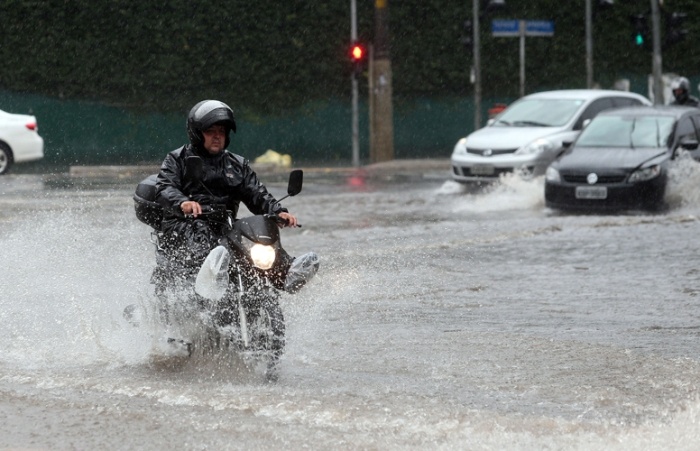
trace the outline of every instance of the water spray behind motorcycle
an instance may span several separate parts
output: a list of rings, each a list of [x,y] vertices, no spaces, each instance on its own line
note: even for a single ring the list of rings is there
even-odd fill
[[[134,196],[136,216],[154,229],[154,241],[158,264],[154,271],[157,305],[153,316],[169,333],[165,341],[175,354],[191,355],[196,346],[190,338],[174,334],[179,325],[197,322],[199,331],[216,350],[232,350],[242,357],[249,366],[263,365],[266,377],[273,380],[276,376],[276,365],[283,352],[285,341],[285,323],[279,300],[281,289],[294,294],[314,276],[319,266],[318,257],[312,251],[294,259],[282,249],[279,228],[285,221],[277,215],[264,214],[238,219],[222,205],[202,205],[204,220],[216,223],[221,231],[217,247],[210,251],[201,266],[182,265],[180,260],[167,258],[159,241],[163,211],[155,201],[156,175],[151,175],[138,185]],[[203,179],[202,163],[200,157],[187,157],[186,162],[187,175],[201,184]],[[279,200],[301,193],[303,181],[303,171],[295,170],[290,173],[287,195]],[[128,306],[124,311],[124,318],[136,327],[142,320],[143,313],[136,306]]]

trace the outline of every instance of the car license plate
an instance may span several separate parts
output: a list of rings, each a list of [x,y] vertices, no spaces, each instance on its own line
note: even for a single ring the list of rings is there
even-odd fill
[[[472,175],[493,175],[495,171],[494,167],[489,165],[476,165],[471,167],[470,171]]]
[[[575,192],[575,197],[578,199],[607,199],[607,187],[603,186],[577,186]]]

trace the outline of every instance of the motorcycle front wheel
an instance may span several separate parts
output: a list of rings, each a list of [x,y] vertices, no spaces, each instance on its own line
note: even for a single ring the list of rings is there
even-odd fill
[[[276,370],[277,364],[284,351],[285,341],[285,328],[284,317],[280,305],[276,299],[268,299],[256,306],[248,309],[247,323],[250,342],[247,354],[248,356],[266,364],[266,373],[268,378],[272,379],[276,378]]]

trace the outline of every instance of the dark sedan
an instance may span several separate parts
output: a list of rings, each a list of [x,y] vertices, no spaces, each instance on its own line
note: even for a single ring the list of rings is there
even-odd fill
[[[668,177],[669,162],[687,150],[696,160],[700,158],[698,147],[700,124],[700,108],[657,106],[652,107],[640,106],[610,110],[601,113],[590,122],[571,146],[548,167],[545,177],[545,206],[556,209],[589,211],[641,209],[658,210],[664,206],[664,198]]]

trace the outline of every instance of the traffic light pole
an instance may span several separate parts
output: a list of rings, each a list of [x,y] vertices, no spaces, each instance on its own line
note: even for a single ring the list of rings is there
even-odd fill
[[[654,105],[660,105],[664,104],[662,74],[662,64],[661,41],[660,18],[659,0],[651,0],[652,26],[653,53],[652,60],[652,71],[653,83]]]
[[[481,75],[480,41],[479,6],[480,0],[472,0],[473,12],[473,53],[474,87],[474,130],[480,129],[482,120],[481,115],[482,92]]]
[[[352,74],[352,161],[353,167],[360,167],[359,148],[359,97],[358,74],[353,67]],[[351,0],[351,42],[355,43],[357,40],[357,15],[356,0]]]
[[[592,24],[592,5],[591,0],[586,0],[585,9],[585,25],[586,47],[586,58],[587,78],[586,85],[588,89],[592,89],[593,85],[593,47]]]

